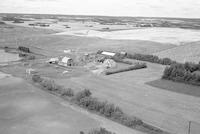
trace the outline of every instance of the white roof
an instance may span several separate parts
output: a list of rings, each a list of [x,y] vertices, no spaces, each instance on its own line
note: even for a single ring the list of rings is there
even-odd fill
[[[49,61],[52,62],[60,60],[57,58],[51,58]]]
[[[103,51],[101,54],[110,56],[114,56],[115,54],[115,53]]]
[[[63,63],[67,63],[68,61],[68,60],[72,59],[68,57],[63,57],[62,60]]]

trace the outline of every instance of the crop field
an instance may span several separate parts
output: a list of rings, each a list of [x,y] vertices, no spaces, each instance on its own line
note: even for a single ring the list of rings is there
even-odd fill
[[[186,62],[186,61],[190,62],[194,62],[198,63],[200,58],[200,43],[198,40],[197,42],[185,43],[182,45],[175,47],[171,49],[166,50],[155,53],[154,54],[162,58],[167,57],[168,57],[176,61],[182,62]]]

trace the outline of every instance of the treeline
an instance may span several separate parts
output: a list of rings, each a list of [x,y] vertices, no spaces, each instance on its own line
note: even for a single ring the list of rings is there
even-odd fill
[[[182,82],[188,84],[196,85],[200,86],[200,63],[198,64],[186,62],[185,64],[175,63],[177,64],[172,64],[170,67],[166,67],[163,74],[162,78],[164,79],[171,80],[179,82]]]
[[[159,58],[159,57],[154,55],[140,54],[127,54],[127,56],[125,57],[132,59],[144,61],[155,63],[165,65],[170,65],[176,63],[176,61],[174,61],[169,58]]]
[[[118,69],[110,69],[105,71],[105,75],[109,75],[117,73],[129,71],[134,70],[145,68],[147,68],[147,65],[144,63],[138,63],[135,65],[130,65],[130,66]]]
[[[129,116],[122,111],[118,106],[116,106],[113,104],[106,101],[101,101],[98,99],[92,96],[92,94],[89,89],[85,89],[79,92],[75,93],[74,92],[73,90],[69,88],[65,88],[56,84],[55,83],[53,80],[42,78],[38,75],[33,75],[32,77],[32,81],[38,84],[42,87],[42,89],[46,90],[54,94],[58,95],[63,98],[68,100],[75,104],[79,105],[79,106],[88,110],[94,112],[111,120],[115,121],[124,125],[131,128],[146,132],[152,134],[169,134],[166,132],[164,132],[161,130],[145,123],[141,120],[135,117],[131,116]]]

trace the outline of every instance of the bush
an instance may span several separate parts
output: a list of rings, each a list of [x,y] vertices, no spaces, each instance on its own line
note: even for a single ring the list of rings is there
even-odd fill
[[[118,69],[112,69],[105,71],[105,75],[109,75],[117,73],[129,71],[134,70],[145,68],[148,66],[144,63],[140,64],[138,64],[129,66],[124,68]]]
[[[32,81],[38,83],[42,82],[44,80],[38,75],[33,75],[32,77]]]
[[[66,88],[68,89],[64,89],[60,92],[63,92],[61,94],[62,96],[66,96],[70,97],[74,96],[74,93],[72,89],[70,88]]]
[[[74,101],[80,102],[81,99],[87,97],[89,97],[91,94],[90,90],[86,89],[85,89],[82,91],[77,93],[74,98],[76,100]]]

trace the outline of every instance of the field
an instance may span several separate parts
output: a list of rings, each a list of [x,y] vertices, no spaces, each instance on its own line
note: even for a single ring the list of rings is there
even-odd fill
[[[179,93],[193,96],[198,97],[200,97],[199,87],[197,86],[193,86],[186,84],[174,82],[166,80],[158,79],[158,80],[147,82],[147,84],[148,84],[155,87],[165,90],[169,90],[170,91]]]
[[[99,128],[101,126],[106,128],[112,131],[117,133],[136,134],[143,134],[130,129],[129,129],[111,121],[107,120],[103,118],[87,112],[75,106],[69,104],[65,101],[52,95],[48,94],[41,90],[33,86],[22,79],[10,76],[4,78],[1,72],[0,83],[0,99],[1,103],[0,108],[0,132],[3,134],[13,134],[11,133],[20,134],[36,134],[34,133],[41,134],[64,134],[68,133],[79,134],[80,131],[88,132],[90,130],[95,128]]]
[[[200,102],[200,99],[192,96],[188,96],[180,93],[173,92],[150,86],[146,82],[155,80],[160,78],[164,67],[159,65],[149,63],[147,64],[148,68],[129,72],[122,73],[106,76],[91,76],[85,77],[71,78],[66,84],[65,80],[57,80],[58,83],[66,86],[75,85],[77,89],[85,88],[90,89],[94,94],[96,96],[109,101],[117,104],[121,107],[128,113],[136,116],[142,119],[147,122],[173,133],[183,134],[187,134],[189,121],[200,122],[199,112],[200,112],[199,106]],[[191,86],[186,88],[189,90]]]
[[[57,84],[74,89],[75,91],[79,91],[85,88],[90,90],[94,96],[102,100],[106,100],[119,106],[129,115],[135,116],[141,119],[145,122],[168,132],[175,134],[187,134],[190,121],[200,123],[200,97],[199,87],[191,86],[160,80],[166,66],[147,62],[147,68],[114,74],[106,76],[102,74],[94,74],[83,65],[79,65],[72,67],[63,67],[45,62],[53,57],[66,56],[70,56],[63,51],[66,50],[71,50],[71,56],[75,61],[82,56],[102,50],[117,52],[125,51],[130,53],[153,54],[157,55],[162,58],[168,57],[174,60],[181,62],[187,61],[198,62],[200,55],[200,48],[198,36],[200,32],[196,30],[175,28],[137,28],[133,29],[132,25],[103,24],[98,21],[88,21],[83,22],[72,19],[67,21],[60,19],[55,19],[59,22],[54,23],[55,20],[45,18],[18,24],[7,22],[7,24],[0,25],[0,48],[8,47],[15,50],[18,46],[24,46],[30,48],[31,53],[38,56],[33,60],[11,62],[11,60],[17,60],[19,57],[10,58],[4,55],[3,50],[0,54],[0,62],[9,61],[8,65],[0,64],[0,71],[13,75],[6,77],[0,73],[0,133],[6,134],[10,134],[14,133],[19,134],[27,133],[34,134],[51,134],[78,133],[81,131],[87,131],[93,128],[104,127],[111,131],[116,132],[116,134],[143,134],[141,133],[99,116],[72,105],[57,97],[49,94],[41,90],[27,79],[27,69],[35,69],[39,75],[53,79]],[[28,23],[32,23],[37,21],[47,21],[53,25],[49,27],[36,27],[28,26]],[[122,63],[118,63],[119,67],[127,66]],[[68,25],[72,28],[67,29],[62,25]],[[108,30],[101,30],[107,27],[111,28]],[[188,36],[185,38],[184,32]],[[5,56],[10,59],[4,59]],[[138,62],[134,60],[129,61]],[[67,73],[62,72],[67,71]]]
[[[168,57],[176,61],[182,62],[183,63],[187,61],[190,62],[194,62],[198,63],[200,61],[199,59],[200,55],[199,51],[200,53],[200,42],[198,41],[196,42],[186,43],[182,45],[175,47],[171,49],[166,50],[155,53],[154,54],[162,58],[167,57]]]

